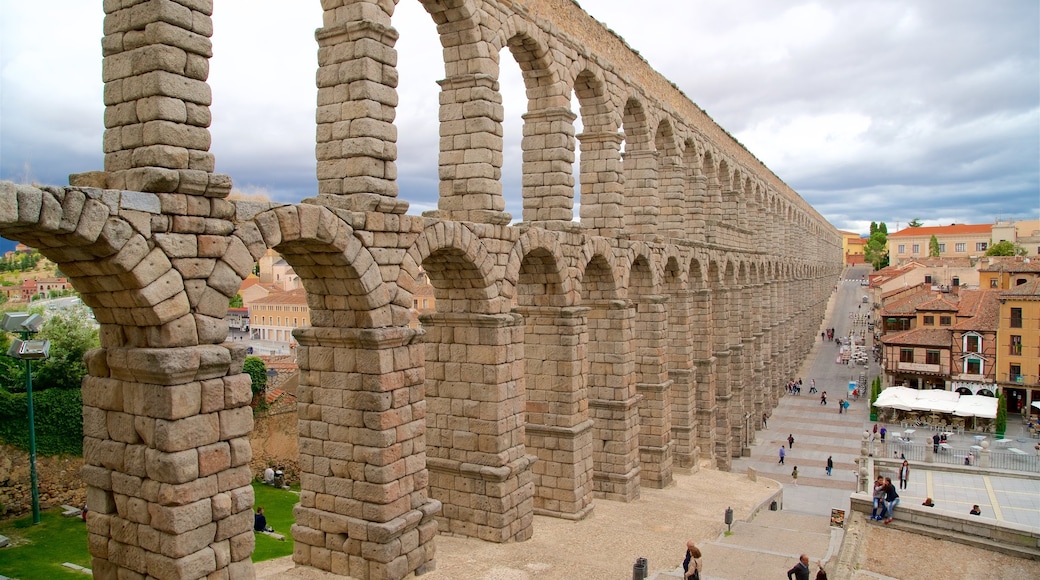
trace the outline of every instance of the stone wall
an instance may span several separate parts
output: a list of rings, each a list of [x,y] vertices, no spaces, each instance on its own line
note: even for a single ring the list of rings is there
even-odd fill
[[[41,510],[63,505],[84,506],[86,497],[86,486],[80,478],[80,470],[83,464],[82,458],[66,456],[37,457],[37,470],[39,498]],[[31,512],[31,482],[28,452],[8,445],[0,445],[0,516],[4,517],[21,515]]]
[[[36,247],[66,274],[100,324],[101,347],[88,354],[84,385],[84,464],[92,570],[97,578],[251,578],[254,459],[249,379],[242,371],[244,347],[227,341],[226,307],[257,260],[273,247],[292,266],[307,290],[312,327],[297,329],[300,497],[293,531],[296,563],[362,579],[402,578],[432,569],[439,531],[506,543],[532,537],[535,512],[571,520],[589,516],[598,500],[634,501],[643,486],[662,487],[703,459],[725,468],[745,451],[813,341],[842,262],[841,237],[818,213],[617,38],[566,0],[421,0],[439,32],[446,76],[440,83],[439,199],[437,209],[416,217],[397,192],[397,132],[394,3],[377,0],[322,0],[323,27],[317,31],[316,193],[296,204],[229,202],[230,178],[216,173],[210,145],[208,68],[213,0],[106,0],[104,67],[106,118],[104,171],[70,176],[70,187],[34,187],[0,182],[0,235]],[[498,79],[500,57],[520,61],[529,100],[524,118],[522,214],[515,223],[502,199],[502,110]],[[428,274],[438,306],[417,329],[407,328],[419,270]],[[576,148],[581,149],[579,221],[572,170]]]

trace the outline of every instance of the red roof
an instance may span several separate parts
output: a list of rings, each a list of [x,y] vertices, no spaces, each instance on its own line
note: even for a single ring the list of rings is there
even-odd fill
[[[934,235],[938,236],[988,234],[992,232],[992,224],[953,224],[948,226],[932,226],[910,227],[906,228],[894,233],[888,234],[889,239],[896,237],[908,237],[929,236]]]

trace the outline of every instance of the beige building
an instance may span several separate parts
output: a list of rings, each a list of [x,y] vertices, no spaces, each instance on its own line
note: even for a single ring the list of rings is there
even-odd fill
[[[306,299],[306,292],[302,288],[285,292],[275,292],[252,303],[249,307],[250,326],[253,339],[258,340],[284,344],[285,348],[295,348],[296,342],[291,332],[297,328],[310,326],[310,313]]]
[[[867,240],[857,233],[845,231],[839,231],[842,237],[843,253],[846,265],[855,265],[865,263],[865,247]]]
[[[1002,241],[1009,240],[1022,247],[1026,252],[1026,256],[1033,257],[1040,256],[1040,220],[998,220],[992,227],[991,237],[994,243]]]
[[[1029,409],[1032,402],[1040,400],[1040,278],[1035,278],[1000,292],[1000,310],[997,343],[997,380],[1005,392],[1009,413],[1018,413]]]
[[[954,257],[970,258],[984,256],[991,243],[992,224],[955,224],[947,226],[933,226],[909,227],[888,235],[888,245],[890,264],[897,265],[911,259],[928,257],[931,237],[935,236],[939,244],[939,257],[945,258]]]

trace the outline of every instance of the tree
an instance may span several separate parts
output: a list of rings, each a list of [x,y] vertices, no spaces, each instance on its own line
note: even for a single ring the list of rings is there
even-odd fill
[[[230,301],[229,308],[243,308],[243,299],[240,294],[236,294]]]
[[[1006,400],[1002,391],[998,395],[998,404],[997,413],[995,421],[995,427],[998,434],[1003,435],[1006,433],[1007,419],[1007,409]]]
[[[49,358],[33,362],[33,383],[34,391],[53,389],[78,390],[87,372],[84,356],[86,352],[99,346],[98,331],[82,310],[65,310],[51,315],[33,338],[50,341]],[[0,355],[0,386],[10,392],[25,392],[25,367],[23,362]],[[12,336],[1,332],[0,347],[5,352]]]
[[[914,218],[908,223],[908,227],[913,228],[921,227],[923,224],[919,218]]]
[[[263,402],[262,395],[266,389],[267,381],[266,366],[263,360],[255,356],[247,356],[243,365],[243,372],[250,374],[253,397],[253,403],[257,405]]]
[[[990,245],[985,254],[987,256],[1024,256],[1028,253],[1024,248],[1008,240],[1004,240]]]
[[[933,234],[929,241],[929,257],[940,257],[940,248],[939,243],[936,236]]]
[[[864,256],[865,260],[871,263],[876,271],[888,265],[887,232],[887,227],[883,221],[874,228],[866,245],[864,251]]]

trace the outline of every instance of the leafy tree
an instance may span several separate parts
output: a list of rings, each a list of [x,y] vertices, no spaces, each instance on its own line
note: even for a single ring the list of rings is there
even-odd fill
[[[887,228],[884,222],[882,222],[873,228],[869,239],[865,247],[864,253],[865,260],[871,263],[876,271],[888,265],[887,232]]]
[[[254,404],[259,403],[262,399],[262,395],[266,389],[267,381],[266,366],[263,360],[255,356],[247,356],[244,362],[243,371],[251,376],[251,384]]]
[[[1024,256],[1028,253],[1024,248],[1008,240],[1004,240],[990,245],[985,254],[987,256]]]
[[[869,229],[869,235],[873,235],[877,230],[877,223],[873,221],[871,221]]]
[[[99,346],[98,330],[92,325],[81,310],[67,310],[51,315],[46,321],[40,331],[32,338],[50,341],[49,357],[41,361],[33,361],[33,383],[34,391],[41,391],[52,388],[78,390],[87,371],[83,356],[87,351]],[[6,356],[0,356],[0,386],[11,392],[25,392],[24,363]],[[5,354],[12,337],[6,333],[1,333],[0,346]]]
[[[940,248],[939,243],[936,236],[933,234],[929,241],[929,257],[940,257]]]
[[[243,308],[243,299],[240,294],[236,294],[230,301],[229,308]]]
[[[908,223],[908,227],[913,228],[921,227],[923,224],[919,218],[914,218]]]

